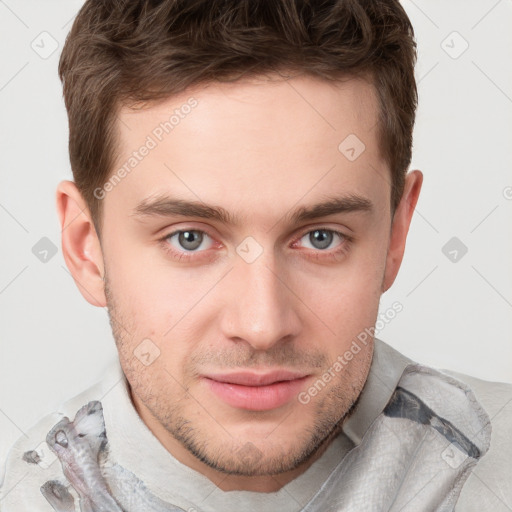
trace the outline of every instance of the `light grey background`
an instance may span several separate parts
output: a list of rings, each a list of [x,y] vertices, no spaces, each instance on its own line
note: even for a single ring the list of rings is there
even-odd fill
[[[419,49],[417,72],[420,97],[412,168],[424,171],[425,181],[411,228],[403,265],[393,288],[382,296],[382,312],[398,300],[404,308],[377,335],[410,357],[425,364],[471,374],[484,379],[512,382],[511,320],[512,316],[512,59],[512,0],[403,0],[415,27]],[[55,207],[55,187],[61,179],[72,179],[67,154],[67,120],[57,74],[58,56],[82,0],[0,0],[1,64],[0,68],[1,154],[0,213],[2,260],[0,275],[0,305],[2,316],[0,339],[0,481],[7,449],[40,417],[96,381],[116,352],[105,310],[91,306],[82,298],[65,266],[60,247],[60,232]],[[46,253],[46,262],[40,260],[45,254],[38,244],[46,236],[58,250],[54,256]],[[468,248],[463,256],[461,242]]]

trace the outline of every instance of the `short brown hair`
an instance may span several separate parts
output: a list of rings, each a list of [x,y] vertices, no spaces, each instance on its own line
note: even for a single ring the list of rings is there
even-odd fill
[[[87,204],[98,233],[101,226],[101,200],[95,197],[94,191],[109,179],[116,156],[116,118],[121,106],[130,103],[157,101],[183,91],[190,86],[214,80],[228,80],[286,69],[297,70],[307,75],[329,80],[355,75],[369,76],[377,91],[380,105],[378,132],[381,152],[391,170],[391,212],[395,211],[403,192],[405,175],[411,159],[412,137],[417,101],[417,94],[414,70],[416,51],[413,28],[405,12],[397,0],[87,0],[77,15],[60,57],[59,69],[69,121],[69,152],[74,179]]]

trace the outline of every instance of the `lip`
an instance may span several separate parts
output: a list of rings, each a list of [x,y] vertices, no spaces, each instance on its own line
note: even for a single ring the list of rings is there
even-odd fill
[[[203,379],[213,393],[224,402],[233,407],[246,410],[261,411],[274,409],[283,406],[298,394],[309,374],[301,373],[285,370],[278,370],[266,373],[244,372],[237,372],[225,374],[214,374],[204,375]]]
[[[300,379],[306,376],[308,374],[284,370],[276,370],[264,373],[248,372],[237,372],[222,374],[207,374],[203,377],[219,382],[247,386],[264,386],[283,381],[288,381]]]

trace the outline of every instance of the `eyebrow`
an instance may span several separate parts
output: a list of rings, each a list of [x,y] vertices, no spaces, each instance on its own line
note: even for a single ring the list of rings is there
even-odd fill
[[[164,196],[159,196],[142,200],[133,210],[131,215],[141,219],[145,217],[195,217],[214,220],[227,225],[239,225],[241,220],[220,206],[208,205],[199,201],[190,201]],[[320,203],[308,206],[302,206],[293,212],[289,212],[283,217],[293,224],[316,219],[340,213],[357,212],[365,212],[372,213],[373,205],[370,200],[362,196],[351,194],[346,196],[330,198]]]

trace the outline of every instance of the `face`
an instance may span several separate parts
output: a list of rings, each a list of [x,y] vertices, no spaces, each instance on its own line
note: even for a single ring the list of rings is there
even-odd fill
[[[210,476],[230,474],[232,479],[256,481],[270,475],[292,475],[311,464],[338,429],[362,389],[368,373],[373,347],[370,338],[350,360],[344,356],[362,331],[375,325],[383,284],[391,225],[389,171],[379,152],[376,129],[378,109],[375,91],[367,82],[353,79],[334,84],[303,76],[287,80],[266,77],[233,83],[202,85],[160,103],[135,110],[124,108],[119,115],[119,154],[115,170],[125,168],[98,194],[103,196],[102,248],[105,268],[107,304],[122,366],[131,387],[132,398],[142,418],[163,444],[178,459]]]

